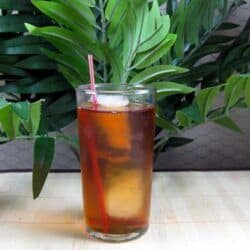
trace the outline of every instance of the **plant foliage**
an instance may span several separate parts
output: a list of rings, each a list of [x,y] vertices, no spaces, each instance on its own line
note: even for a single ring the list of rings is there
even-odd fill
[[[0,98],[0,143],[3,143],[14,139],[19,136],[32,135],[36,135],[38,131],[40,122],[41,107],[42,103],[41,101],[36,101],[38,102],[31,103],[27,101],[19,102],[7,102],[5,98]]]
[[[96,77],[98,82],[110,82],[118,84],[150,84],[156,88],[158,101],[156,118],[157,126],[155,142],[156,155],[171,146],[179,146],[191,143],[192,139],[176,137],[180,131],[208,122],[212,122],[237,132],[242,131],[230,117],[230,110],[237,106],[250,107],[250,78],[247,74],[249,67],[249,20],[239,36],[222,36],[221,31],[238,27],[237,24],[225,22],[228,15],[244,2],[240,0],[231,1],[219,0],[189,0],[148,1],[142,0],[88,0],[84,1],[74,0],[32,0],[32,5],[29,0],[2,1],[3,15],[0,20],[3,24],[0,29],[0,71],[4,73],[5,84],[0,90],[11,95],[21,101],[34,95],[36,99],[45,98],[45,107],[41,120],[45,134],[50,130],[58,130],[75,118],[75,106],[72,89],[89,82],[87,59],[89,53],[94,54],[95,60]],[[34,198],[39,195],[52,162],[54,149],[54,138],[44,136],[35,142],[33,182]],[[224,104],[219,107],[214,104],[221,93],[225,95]],[[78,144],[73,140],[66,138],[74,147]],[[23,22],[31,35],[25,34]],[[13,4],[18,12],[13,13]],[[15,47],[18,40],[23,42]],[[9,63],[1,64],[1,59]],[[39,150],[44,157],[40,159]],[[63,79],[56,69],[63,75]],[[29,38],[33,41],[28,43]]]
[[[25,22],[29,22],[35,25],[51,25],[52,21],[33,6],[30,0],[2,0],[0,4],[0,80],[4,80],[4,84],[0,84],[0,92],[5,93],[6,98],[15,102],[28,100],[34,102],[44,98],[43,106],[44,118],[46,114],[46,126],[49,131],[59,129],[74,120],[76,116],[73,111],[75,108],[74,91],[62,75],[58,72],[56,63],[48,58],[40,48],[44,48],[53,50],[52,46],[43,39],[29,35],[24,25]],[[58,102],[69,104],[67,111],[62,113],[56,110],[56,106]]]

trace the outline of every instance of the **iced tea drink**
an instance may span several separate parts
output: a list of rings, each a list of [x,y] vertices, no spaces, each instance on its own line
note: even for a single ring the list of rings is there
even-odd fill
[[[91,96],[93,93],[86,87],[78,90],[78,123],[81,155],[81,170],[82,176],[85,218],[89,234],[97,238],[110,241],[122,241],[132,239],[138,237],[147,230],[149,222],[151,187],[152,177],[153,155],[154,121],[155,114],[154,105],[154,90],[142,88],[138,89],[104,90],[112,86],[101,85],[97,85],[97,98],[98,104],[93,104]]]

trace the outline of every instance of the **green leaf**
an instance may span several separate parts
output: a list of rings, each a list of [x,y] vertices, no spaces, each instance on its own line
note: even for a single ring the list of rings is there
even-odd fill
[[[144,9],[143,9],[137,13],[137,17],[135,14],[130,5],[129,6],[127,12],[127,16],[125,20],[125,22],[123,26],[124,33],[123,52],[123,64],[124,68],[125,68],[131,65],[131,61],[133,57],[133,55],[136,50],[138,42],[139,42],[142,26],[144,14]]]
[[[207,115],[215,98],[219,93],[220,89],[220,87],[210,87],[212,88],[207,88],[199,91],[195,99],[197,103],[200,113],[202,117],[202,120],[205,121]]]
[[[187,13],[185,9],[185,1],[181,0],[179,4],[175,16],[172,16],[172,31],[177,34],[177,38],[174,49],[177,56],[177,57],[182,58],[184,57],[184,45],[185,29]]]
[[[0,72],[5,74],[7,75],[11,75],[24,77],[29,75],[28,72],[25,71],[21,69],[19,69],[15,67],[7,65],[1,64],[0,65]]]
[[[173,45],[174,44],[176,39],[176,35],[172,34],[169,34],[157,47],[149,51],[147,51],[143,53],[139,53],[136,57],[133,68],[134,67],[138,69],[142,69],[147,67],[151,65],[157,61],[164,55],[166,54]]]
[[[41,54],[41,46],[48,47],[48,45],[46,46],[44,41],[41,41],[41,38],[39,38],[27,35],[28,36],[20,36],[16,38],[11,39],[2,41],[0,43],[0,54],[13,55],[21,55],[26,54],[24,55],[37,54]]]
[[[175,83],[171,82],[159,82],[151,84],[156,88],[157,98],[161,99],[160,98],[172,95],[181,94],[187,94],[191,93],[195,91],[195,89],[182,84]]]
[[[203,18],[204,20],[204,16],[202,17],[201,14],[200,12],[202,7],[206,8],[207,6],[207,4],[200,1],[192,1],[187,7],[186,12],[185,10],[186,15],[185,16],[186,20],[185,25],[185,29],[184,36],[186,33],[187,40],[190,44],[194,44],[198,45],[199,39],[199,34],[198,34],[202,24],[202,18]],[[191,15],[195,16],[193,18],[189,18],[190,14]]]
[[[247,103],[247,99],[250,94],[248,89],[250,84],[250,77],[248,73],[244,75],[232,75],[229,79],[225,84],[210,88],[205,89],[198,91],[192,105],[184,108],[176,112],[176,118],[177,122],[182,128],[186,128],[201,124],[207,121],[205,120],[215,122],[220,125],[240,133],[240,128],[228,117],[228,113],[231,108]],[[215,98],[224,87],[225,91],[225,106],[220,105],[213,110],[210,110]]]
[[[226,117],[219,118],[214,120],[214,124],[215,123],[221,126],[231,130],[235,132],[243,133],[242,131],[236,123],[229,117],[225,116]]]
[[[86,1],[78,0],[72,0],[70,1],[76,5],[76,7],[81,8],[83,8],[83,5],[85,5],[89,7],[95,7],[95,0],[84,0]]]
[[[35,94],[42,93],[49,93],[58,92],[70,89],[71,87],[62,76],[58,74],[59,75],[53,75],[46,78],[38,81],[38,82],[35,81],[31,84],[22,86],[14,84],[9,84],[5,86],[0,87],[0,91],[5,91],[11,93]]]
[[[5,98],[0,97],[0,109],[5,106],[9,104],[8,103]]]
[[[205,78],[206,76],[218,71],[218,65],[214,63],[207,63],[194,67],[192,67],[188,72],[178,75],[174,76],[173,80],[179,82],[194,82],[198,79]]]
[[[165,118],[164,118],[157,113],[156,116],[156,123],[158,127],[168,130],[168,131],[177,132],[178,130],[173,123]]]
[[[168,2],[166,6],[170,8],[169,13],[172,12],[171,17],[171,32],[177,34],[177,40],[175,44],[174,55],[172,56],[172,60],[177,56],[182,62],[183,58],[185,60],[200,47],[205,47],[201,46],[206,39],[216,30],[216,28],[224,17],[230,13],[233,8],[230,8],[229,5],[232,7],[234,3],[230,4],[226,1],[220,1],[215,0],[207,1],[194,0],[190,1],[183,0],[177,1],[172,0],[170,4]],[[195,61],[198,62],[197,58]],[[196,63],[194,62],[192,65]]]
[[[69,12],[72,8],[75,12],[76,10],[88,23],[94,27],[95,27],[96,23],[96,19],[95,16],[90,7],[95,7],[95,0],[88,1],[76,0],[67,1],[61,0],[57,0],[57,2],[59,2],[62,4],[66,5],[69,9]]]
[[[39,127],[41,114],[41,101],[38,101],[30,104],[30,108],[29,113],[30,111],[30,119],[27,121],[23,122],[23,124],[28,132],[31,134],[36,135]]]
[[[236,70],[241,69],[245,66],[247,67],[249,64],[250,60],[250,56],[241,56],[241,54],[238,54],[236,57],[236,53],[234,58],[233,55],[229,62],[227,59],[230,59],[228,58],[227,57],[225,61],[226,63],[222,65],[221,66],[220,79],[224,79],[227,75],[228,73],[231,74]],[[237,64],[237,69],[235,69],[235,67]],[[239,59],[236,58],[238,57]]]
[[[219,30],[230,30],[236,28],[240,27],[239,26],[238,24],[227,22],[222,23],[219,27]]]
[[[73,70],[74,70],[80,74],[82,74],[82,78],[84,79],[88,79],[88,71],[88,67],[87,63],[74,53],[69,54],[67,53],[57,53],[46,49],[42,49],[43,52],[52,60],[54,60],[60,64],[62,64]]]
[[[166,34],[168,34],[168,27],[162,25],[155,30],[153,34],[139,44],[137,52],[140,53],[147,51],[153,48],[163,41],[164,38],[166,38]]]
[[[232,107],[237,103],[241,96],[243,96],[245,84],[245,79],[247,79],[247,77],[239,77],[239,75],[234,75],[229,78],[225,87],[225,97],[226,109],[228,110]],[[249,77],[248,78],[249,80]]]
[[[245,89],[245,97],[247,106],[250,107],[250,82],[249,80],[246,84]]]
[[[62,54],[53,52],[48,50],[44,50],[45,54],[50,58],[53,59],[59,63],[58,67],[58,71],[62,73],[65,78],[66,78],[73,88],[75,88],[79,86],[79,84],[85,83],[89,82],[89,77],[88,70],[86,62],[82,60],[78,57],[73,54]],[[97,82],[98,80],[98,76],[97,78]]]
[[[169,1],[163,0],[165,1],[161,1],[158,3],[162,4],[163,2],[166,3],[166,12],[170,15],[172,16],[173,14],[173,10],[174,12],[173,7],[173,3],[174,5],[173,1]]]
[[[77,41],[76,43],[76,38],[75,34],[71,31],[67,29],[54,26],[50,26],[41,28],[35,26],[27,23],[25,23],[25,25],[28,31],[32,34],[36,36],[40,36],[46,38],[46,39],[50,38],[50,37],[59,39],[67,43],[69,43],[73,46],[78,46]]]
[[[38,102],[31,103],[30,108],[30,124],[32,129],[31,130],[34,135],[37,133],[39,127],[40,121],[41,109],[41,105],[42,105],[41,101],[36,101]]]
[[[217,53],[221,53],[227,49],[228,47],[228,45],[226,44],[218,44],[214,45],[205,45],[198,50],[185,60],[185,65],[186,67],[190,67],[194,65],[196,62],[202,58],[204,58],[204,56]]]
[[[151,16],[154,17],[155,20],[159,20],[161,16],[160,9],[159,5],[158,0],[153,0],[152,3],[151,12]]]
[[[191,143],[195,140],[193,139],[182,137],[170,137],[167,142],[166,145],[166,147],[178,147],[186,145]]]
[[[38,125],[39,127],[40,118],[41,100],[30,104],[28,101],[11,103],[0,97],[0,134],[5,133],[9,139],[14,139],[22,133],[21,129],[19,132],[20,122],[26,129],[26,131],[33,135],[37,133]]]
[[[23,120],[27,121],[29,120],[30,110],[30,103],[27,101],[22,102],[12,103],[12,108],[15,113]]]
[[[145,12],[144,20],[142,24],[141,34],[140,41],[140,45],[141,45],[146,42],[154,36],[155,32],[156,32],[163,26],[161,25],[157,25],[155,21],[156,21],[154,16],[153,15],[151,11],[150,13],[149,7],[147,4],[145,7],[146,14]]]
[[[7,104],[0,108],[0,123],[3,129],[3,130],[10,139],[14,139],[18,134],[20,122],[20,118],[14,113],[12,109],[11,104]]]
[[[105,9],[105,16],[106,18],[109,22],[108,32],[108,36],[111,38],[117,30],[120,34],[119,30],[120,32],[121,30],[121,26],[125,17],[126,12],[128,4],[128,1],[110,0],[109,0]]]
[[[250,50],[250,43],[248,37],[249,32],[249,28],[250,18],[247,25],[246,23],[246,26],[240,34],[230,46],[218,59],[220,65],[219,78],[221,82],[226,81],[229,77],[231,75],[236,72],[242,73],[246,72],[245,73],[249,72]]]
[[[54,60],[60,64],[61,64],[74,71],[81,75],[80,78],[84,80],[83,81],[87,82],[89,78],[88,73],[88,67],[83,55],[81,55],[77,54],[75,50],[67,50],[63,52],[61,53],[57,53],[46,49],[42,49],[42,50],[46,56],[47,55],[50,59]],[[62,48],[59,50],[62,51],[63,51]]]
[[[160,78],[160,77],[167,76],[174,74],[187,72],[188,70],[186,69],[170,65],[156,65],[158,66],[153,66],[148,68],[134,76],[130,81],[130,83],[134,83],[136,84],[143,83],[147,83],[151,81],[151,82]]]
[[[86,60],[87,53],[92,53],[97,59],[102,60],[104,56],[103,57],[103,52],[100,48],[100,43],[94,39],[90,39],[81,29],[76,32],[72,31],[72,30],[61,27],[51,26],[40,28],[26,23],[25,25],[28,31],[35,36],[39,36],[44,38],[55,46],[60,52],[67,54],[72,54],[71,51],[83,60]]]
[[[191,120],[186,114],[181,111],[177,111],[176,114],[176,118],[180,126],[184,127],[182,128],[187,128],[191,126]]]
[[[207,10],[204,14],[202,20],[201,18],[202,26],[208,31],[210,31],[212,29],[213,25],[213,21],[216,8],[217,8],[216,3],[215,1],[208,1],[204,2],[204,3],[202,7]],[[201,3],[200,0],[199,2]]]
[[[140,44],[139,49],[138,47],[138,52],[143,52],[147,50],[151,49],[156,46],[163,41],[164,38],[168,35],[170,26],[170,19],[168,15],[161,15],[161,11],[157,0],[154,0],[150,11],[147,5],[143,24],[142,25]]]
[[[64,3],[53,2],[32,0],[32,3],[40,10],[45,14],[60,24],[69,28],[72,30],[74,30],[78,27],[84,31],[86,36],[88,36],[91,38],[95,39],[95,31],[86,18],[73,8],[71,8]],[[87,5],[86,8],[88,8]]]
[[[33,187],[33,196],[35,200],[39,195],[40,194],[43,187],[49,171],[54,157],[55,147],[55,139],[51,137],[41,137],[36,139],[34,147],[34,152],[33,173],[33,181],[32,179]]]
[[[59,67],[60,71],[64,74],[65,78],[68,79],[68,74],[73,75],[72,77],[77,80],[78,83],[76,85],[73,84],[73,86],[77,86],[79,85],[79,83],[84,83],[89,82],[89,78],[88,69],[87,63],[80,58],[74,54],[67,54],[55,53],[55,52],[44,49],[44,53],[51,59],[56,61],[64,67],[65,68]],[[71,83],[72,85],[72,81],[68,81]]]
[[[15,64],[15,66],[23,69],[36,70],[51,70],[56,69],[56,64],[52,61],[46,57],[42,55],[35,55],[37,56],[32,56],[25,59]]]
[[[217,35],[216,35],[209,37],[209,38],[206,43],[209,44],[227,43],[235,39],[235,37],[233,36]]]
[[[70,83],[73,88],[77,88],[80,84],[81,86],[81,82],[80,82],[78,77],[77,76],[76,72],[74,70],[63,65],[58,65],[58,69],[60,73],[61,72],[67,80]]]
[[[198,106],[195,102],[193,105],[186,107],[178,111],[177,110],[176,117],[180,124],[181,125],[185,127],[187,126],[188,127],[193,123],[200,124],[203,122],[202,119]]]
[[[111,65],[112,69],[112,80],[111,78],[112,83],[116,83],[117,84],[122,82],[122,77],[124,70],[123,65],[121,59],[120,59],[118,54],[113,50],[106,46],[104,46],[104,53],[107,60]]]

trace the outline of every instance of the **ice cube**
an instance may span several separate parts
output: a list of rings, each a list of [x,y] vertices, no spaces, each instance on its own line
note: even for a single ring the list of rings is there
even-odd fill
[[[120,107],[127,106],[129,103],[129,101],[127,97],[126,96],[116,95],[98,95],[97,97],[97,101],[101,106],[108,107],[112,107],[110,108],[116,107]]]
[[[112,183],[106,192],[106,207],[108,215],[112,217],[129,219],[139,214],[143,206],[143,185],[142,174],[140,170],[136,169],[127,169],[122,173],[114,179]]]

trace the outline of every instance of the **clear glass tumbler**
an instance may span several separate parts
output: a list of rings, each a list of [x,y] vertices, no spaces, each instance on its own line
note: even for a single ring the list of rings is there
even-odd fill
[[[80,86],[77,90],[78,116],[78,123],[80,146],[81,170],[82,175],[84,207],[85,219],[88,233],[95,238],[107,241],[126,241],[139,237],[148,229],[149,222],[153,159],[153,152],[155,121],[155,94],[154,89],[140,86],[135,87],[127,85],[97,84],[95,93],[91,90],[89,85]]]

